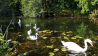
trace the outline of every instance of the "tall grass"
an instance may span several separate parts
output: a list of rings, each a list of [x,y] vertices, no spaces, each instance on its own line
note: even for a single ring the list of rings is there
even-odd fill
[[[7,40],[8,33],[8,29],[10,25],[12,22],[12,20],[11,20],[5,32],[5,33],[0,36],[1,40],[0,41],[0,56],[12,56],[5,53],[7,52],[13,49],[14,48],[10,48],[9,43],[10,40]],[[6,37],[6,40],[4,40],[4,37]],[[2,30],[1,28],[1,32],[2,34]]]

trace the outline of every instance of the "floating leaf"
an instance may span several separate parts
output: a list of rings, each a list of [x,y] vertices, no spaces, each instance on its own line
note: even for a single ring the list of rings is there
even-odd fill
[[[68,39],[65,35],[64,39]]]
[[[60,34],[63,35],[67,35],[64,33]]]
[[[50,33],[52,32],[48,32],[46,33]]]
[[[57,32],[59,31],[55,31],[53,32]]]
[[[29,55],[29,52],[26,52],[22,55]]]
[[[43,39],[47,39],[47,37],[43,37]]]
[[[42,31],[38,31],[39,34],[43,32]]]
[[[17,41],[12,41],[11,43],[17,44],[19,42]]]
[[[43,30],[42,32],[47,32],[47,30]]]
[[[71,35],[66,35],[69,36]]]
[[[65,32],[68,33],[70,32]]]
[[[60,38],[62,37],[58,37],[56,38]]]
[[[30,39],[30,37],[25,38],[28,39]]]
[[[55,54],[53,52],[49,52],[49,56],[53,56]]]
[[[75,37],[71,37],[71,39],[77,39]]]
[[[60,49],[63,51],[67,51],[67,49],[65,48]]]
[[[76,35],[78,36],[74,36],[75,38],[79,38],[81,36]]]
[[[47,48],[53,48],[53,46],[47,46]]]
[[[80,37],[78,38],[82,38],[84,37]]]
[[[55,47],[54,52],[59,51],[59,50],[60,49],[56,48]]]

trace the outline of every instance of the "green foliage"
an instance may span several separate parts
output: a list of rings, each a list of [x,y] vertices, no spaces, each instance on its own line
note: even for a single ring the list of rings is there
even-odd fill
[[[20,1],[22,0],[11,0],[9,5],[11,8],[12,12],[14,12],[19,11],[20,7],[19,9],[20,5]]]
[[[43,15],[44,11],[42,5],[42,0],[21,0],[21,4],[22,6],[21,10],[24,16],[34,17],[41,16],[42,13]]]
[[[11,10],[10,8],[12,8],[8,5],[10,4],[9,0],[0,0],[0,16],[4,16],[9,14],[8,13],[10,14]]]
[[[78,0],[78,2],[79,2],[78,5],[79,8],[82,8],[81,13],[84,13],[82,14],[89,12],[91,8],[94,8],[91,6],[96,6],[97,3],[98,5],[98,0],[94,0],[90,1],[86,0]],[[74,0],[76,1],[77,1],[77,0]]]
[[[78,35],[85,38],[86,36],[86,31],[88,26],[85,26],[83,22],[78,28],[76,32],[77,32],[77,36]]]

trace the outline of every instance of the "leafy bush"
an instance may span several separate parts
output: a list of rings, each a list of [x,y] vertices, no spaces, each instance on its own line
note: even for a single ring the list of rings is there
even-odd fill
[[[45,13],[44,12],[42,4],[42,0],[21,0],[21,4],[22,6],[21,10],[24,16],[34,17],[41,16],[41,14]]]

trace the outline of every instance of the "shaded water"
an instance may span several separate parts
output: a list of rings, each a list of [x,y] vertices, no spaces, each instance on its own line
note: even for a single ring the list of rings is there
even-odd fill
[[[84,47],[84,40],[82,39],[90,38],[91,38],[91,39],[94,43],[93,42],[94,46],[92,48],[88,43],[89,47],[88,45],[88,50],[85,52],[87,56],[96,56],[98,55],[98,51],[96,50],[98,50],[97,46],[98,48],[97,42],[98,44],[98,36],[97,38],[98,32],[97,33],[98,29],[98,26],[92,22],[91,22],[87,19],[84,18],[84,19],[67,18],[61,18],[45,19],[34,19],[28,18],[24,18],[20,20],[22,20],[22,27],[19,27],[18,22],[17,24],[18,20],[19,19],[14,19],[15,24],[14,25],[10,25],[8,38],[11,38],[13,42],[14,41],[19,41],[18,45],[16,45],[10,53],[11,55],[13,52],[13,55],[17,55],[22,54],[26,52],[27,52],[28,55],[26,56],[32,56],[32,55],[36,56],[34,55],[39,56],[37,55],[44,56],[49,56],[49,53],[51,53],[51,55],[54,54],[54,56],[71,56],[75,55],[69,52],[60,50],[62,49],[61,39],[62,40],[66,41],[64,42],[71,41],[72,41],[78,44],[79,46]],[[27,31],[30,29],[32,29],[32,33],[33,31],[32,35],[35,35],[35,32],[33,28],[35,23],[36,23],[37,27],[39,27],[40,28],[39,33],[38,40],[30,40],[26,39],[28,35],[27,36]],[[8,22],[4,22],[0,23],[1,24],[3,25],[3,31],[5,31],[7,25],[9,24],[10,20],[6,21]],[[76,38],[74,37],[76,36],[78,35],[84,38],[79,38],[73,39],[72,38],[72,37]],[[31,23],[29,22],[33,23],[31,25],[31,27],[27,27],[24,25],[29,24]],[[55,48],[59,49],[58,51],[54,51],[54,49],[57,49]],[[47,37],[47,39],[43,39],[43,37]],[[84,54],[80,54],[81,56],[85,56]],[[12,46],[16,44],[11,44]],[[66,37],[69,39],[64,38]],[[71,33],[68,33],[69,32]]]

